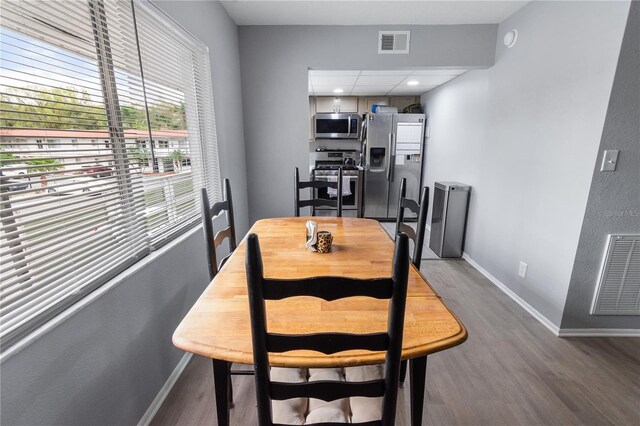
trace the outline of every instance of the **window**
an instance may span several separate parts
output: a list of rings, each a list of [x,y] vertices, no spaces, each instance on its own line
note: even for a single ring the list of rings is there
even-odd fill
[[[207,187],[213,200],[220,200],[220,184],[211,83],[207,49],[147,1],[88,0],[69,2],[3,0],[0,4],[1,69],[3,77],[0,93],[1,168],[0,269],[0,335],[4,349],[158,247],[199,223],[198,188]],[[9,182],[19,173],[28,184],[18,186]],[[159,149],[148,143],[152,139],[163,141]],[[19,146],[8,141],[23,138]]]

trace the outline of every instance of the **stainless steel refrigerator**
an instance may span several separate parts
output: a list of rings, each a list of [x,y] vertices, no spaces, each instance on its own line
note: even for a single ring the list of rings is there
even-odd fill
[[[424,114],[394,114],[368,114],[363,121],[363,127],[361,135],[363,145],[364,191],[363,213],[365,217],[383,219],[393,219],[397,217],[398,200],[401,178],[407,178],[407,197],[418,201],[422,180],[422,167],[425,123],[426,119]]]

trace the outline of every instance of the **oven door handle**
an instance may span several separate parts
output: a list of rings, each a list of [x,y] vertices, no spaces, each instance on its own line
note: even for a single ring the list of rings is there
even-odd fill
[[[336,178],[335,181],[337,181],[337,175],[322,175],[320,176],[315,176],[314,180],[329,181],[329,178]],[[343,175],[343,179],[345,178],[349,178],[350,180],[359,179],[358,175]]]

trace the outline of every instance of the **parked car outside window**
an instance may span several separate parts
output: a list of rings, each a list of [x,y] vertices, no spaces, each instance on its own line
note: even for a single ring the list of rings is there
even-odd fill
[[[89,174],[93,177],[107,177],[112,175],[113,169],[103,165],[98,164],[94,165],[82,165],[83,170],[82,173]]]

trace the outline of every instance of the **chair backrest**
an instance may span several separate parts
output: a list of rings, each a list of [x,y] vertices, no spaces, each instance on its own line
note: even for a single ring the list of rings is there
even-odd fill
[[[402,178],[401,182],[398,206],[398,213],[396,223],[396,238],[400,233],[404,233],[414,242],[414,250],[412,258],[412,262],[419,270],[420,266],[423,248],[429,200],[429,188],[426,186],[422,189],[419,202],[406,198],[406,178]],[[405,209],[408,209],[412,212],[417,215],[417,225],[415,232],[411,226],[404,223],[405,213]]]
[[[202,217],[210,279],[212,280],[218,272],[219,267],[222,267],[236,247],[236,242],[232,199],[230,183],[229,179],[224,178],[223,201],[215,203],[211,206],[209,200],[206,188],[201,188],[202,204]],[[214,234],[213,219],[222,212],[226,212],[228,226]],[[219,265],[217,261],[216,250],[228,237],[229,241],[229,255],[222,259]]]
[[[381,422],[353,423],[370,426],[376,424],[388,426],[394,425],[398,389],[409,263],[408,237],[402,234],[397,238],[391,278],[359,279],[340,277],[318,277],[294,280],[264,278],[262,260],[258,236],[251,233],[247,239],[246,263],[248,292],[252,333],[259,426],[272,426],[271,400],[284,400],[294,398],[314,398],[329,401],[350,397],[383,397]],[[265,300],[279,300],[297,296],[313,296],[329,301],[356,296],[365,296],[381,299],[390,299],[388,325],[386,332],[367,334],[338,333],[280,334],[267,332]],[[321,381],[297,383],[271,382],[268,352],[280,353],[300,349],[313,350],[328,354],[355,349],[386,351],[383,379],[361,382]]]
[[[315,211],[315,207],[326,206],[335,207],[337,212],[337,217],[342,217],[342,192],[343,178],[342,169],[339,169],[336,182],[322,181],[318,181],[314,180],[310,181],[300,181],[298,168],[294,168],[294,212],[296,217],[300,217],[300,209],[306,207],[312,207],[312,216]],[[314,189],[327,188],[332,188],[336,190],[336,200],[331,200],[319,198],[319,199],[300,200],[300,189],[312,188],[312,192],[315,193]]]

